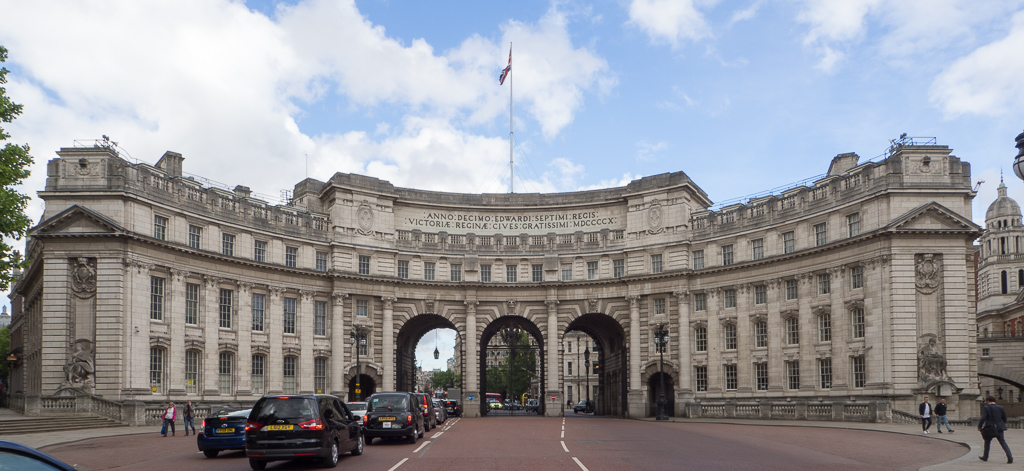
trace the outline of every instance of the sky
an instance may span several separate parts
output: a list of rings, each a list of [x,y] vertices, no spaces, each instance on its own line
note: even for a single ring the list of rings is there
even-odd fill
[[[972,180],[981,182],[973,209],[974,222],[982,223],[1003,171],[1010,196],[1024,203],[1024,183],[1013,175],[1014,139],[1024,124],[1024,0],[634,0],[482,2],[478,1],[322,0],[34,1],[0,0],[0,43],[9,49],[7,94],[25,110],[16,121],[3,125],[14,143],[30,145],[36,161],[22,191],[33,196],[44,188],[45,166],[57,150],[109,136],[130,160],[154,164],[167,149],[184,154],[184,171],[227,186],[244,185],[274,201],[305,177],[326,181],[336,172],[370,175],[403,187],[464,193],[561,192],[621,186],[644,176],[682,170],[716,202],[733,201],[825,173],[833,156],[854,151],[866,160],[879,156],[898,135],[932,138],[972,165]],[[434,344],[428,341],[417,354],[430,369]],[[512,73],[502,86],[498,80],[511,51]],[[28,213],[38,222],[42,200],[32,199]],[[514,168],[509,170],[511,134]]]

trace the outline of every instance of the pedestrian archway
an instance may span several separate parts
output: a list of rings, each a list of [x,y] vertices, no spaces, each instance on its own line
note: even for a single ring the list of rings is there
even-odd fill
[[[358,383],[354,365],[348,383],[348,391],[347,402],[359,402],[363,401],[368,397],[377,391],[377,383],[373,375],[368,374],[363,365],[364,371],[358,376]]]
[[[480,368],[481,416],[543,415],[545,410],[543,395],[545,372],[545,356],[543,338],[538,327],[526,318],[515,316],[504,316],[490,323],[481,334]]]
[[[450,320],[438,314],[424,313],[412,317],[405,322],[397,334],[395,355],[396,359],[396,391],[413,391],[416,386],[416,375],[417,367],[416,348],[423,336],[436,329],[450,329],[455,330],[458,337],[462,336]],[[459,361],[454,362],[458,365],[464,365],[463,339],[457,338],[456,343],[457,347],[454,353]],[[465,377],[461,368],[456,373],[461,377]],[[455,387],[461,387],[457,383]]]
[[[594,340],[592,361],[596,361],[592,368],[597,377],[597,397],[593,398],[596,415],[603,415],[624,417],[628,408],[627,399],[628,385],[628,356],[626,348],[626,336],[624,328],[610,316],[602,313],[589,313],[580,316],[570,322],[564,333],[580,331],[590,336]],[[586,390],[592,393],[593,387]]]
[[[647,398],[648,406],[648,417],[654,417],[658,415],[658,402],[661,398],[662,384],[664,384],[664,397],[666,401],[665,414],[671,417],[675,415],[675,407],[674,398],[675,396],[673,378],[669,372],[660,372],[656,371],[649,376],[647,388],[648,392]]]

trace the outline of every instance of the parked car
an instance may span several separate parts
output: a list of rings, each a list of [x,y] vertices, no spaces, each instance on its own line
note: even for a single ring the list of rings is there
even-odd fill
[[[445,408],[440,400],[435,398],[431,400],[435,412],[436,424],[442,424],[446,422],[448,417],[447,412]]]
[[[427,431],[436,428],[437,424],[433,404],[429,395],[420,393],[414,393],[421,408],[424,418],[424,430]]]
[[[582,400],[575,404],[573,408],[574,413],[589,413],[594,412],[593,405],[592,401]]]
[[[371,444],[375,438],[405,438],[411,443],[415,443],[418,437],[423,437],[425,431],[424,418],[418,397],[414,393],[398,392],[383,392],[374,394],[367,399],[367,407],[364,417],[364,432],[366,444]]]
[[[201,421],[200,428],[196,437],[198,449],[208,458],[214,458],[223,450],[245,450],[245,427],[251,408],[224,408],[216,411]]]
[[[350,452],[354,455],[362,455],[364,446],[363,435],[357,418],[340,399],[331,395],[305,395],[264,396],[256,402],[246,423],[245,448],[252,470],[263,470],[269,461],[286,460],[297,458],[318,458],[324,467],[335,467],[342,452]]]
[[[532,412],[537,412],[539,408],[539,404],[538,400],[534,399],[529,399],[526,404],[525,407],[526,410]]]
[[[447,413],[449,417],[457,417],[461,416],[461,407],[457,400],[448,399],[443,401]]]
[[[22,470],[59,471],[75,471],[75,468],[33,448],[14,442],[0,440],[0,469]]]
[[[364,416],[367,408],[367,402],[347,402],[346,405],[352,413],[358,415],[358,419],[361,426],[363,425]]]

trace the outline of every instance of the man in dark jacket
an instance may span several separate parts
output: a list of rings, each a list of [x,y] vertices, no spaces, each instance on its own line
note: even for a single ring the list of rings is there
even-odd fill
[[[946,401],[943,397],[940,402],[935,408],[935,414],[937,417],[936,422],[936,426],[939,433],[943,433],[941,429],[943,425],[945,425],[949,433],[953,433],[955,431],[950,428],[949,422],[947,416],[947,408]]]
[[[194,416],[193,418],[194,410],[191,401],[187,401],[187,403],[184,411],[184,415],[185,435],[188,436],[189,434],[189,428],[191,427],[193,434],[196,434],[196,430],[194,426]]]
[[[990,443],[993,438],[998,440],[1007,458],[1007,463],[1013,463],[1012,455],[1010,450],[1004,439],[1004,432],[1007,428],[1006,423],[1007,418],[1005,410],[1002,406],[995,404],[996,400],[993,396],[989,396],[985,399],[987,403],[983,408],[978,427],[984,439],[984,450],[983,454],[980,458],[983,462],[988,460]]]
[[[919,406],[919,414],[921,418],[922,422],[922,427],[924,434],[928,434],[932,421],[931,417],[933,412],[932,408],[928,401],[929,401],[927,395]]]

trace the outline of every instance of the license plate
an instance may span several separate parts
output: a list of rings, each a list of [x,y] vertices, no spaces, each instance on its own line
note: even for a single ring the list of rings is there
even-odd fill
[[[293,425],[270,425],[266,427],[268,431],[289,430],[293,430]]]
[[[395,417],[379,417],[378,420],[383,422],[384,421],[394,421],[398,419]]]
[[[383,422],[382,424],[382,428],[388,429],[392,428],[392,423],[390,422]]]
[[[219,428],[215,430],[217,434],[233,433],[235,432],[235,428]]]

